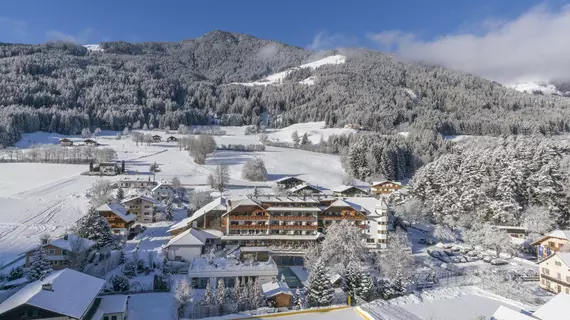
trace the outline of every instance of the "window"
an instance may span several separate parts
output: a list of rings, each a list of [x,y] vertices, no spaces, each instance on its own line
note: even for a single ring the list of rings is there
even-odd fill
[[[67,255],[67,251],[66,250],[62,250],[62,255],[65,256]]]
[[[375,243],[375,239],[366,239],[366,242],[369,243]]]
[[[556,244],[553,242],[551,241],[548,243],[550,247],[556,247]]]
[[[542,268],[542,270],[543,274],[548,275],[549,275],[549,269],[545,268]]]
[[[104,320],[109,320],[109,317],[108,316],[104,316],[103,319]]]
[[[555,265],[557,266],[561,266],[561,262],[557,261],[555,261]]]
[[[53,255],[55,254],[55,249],[49,249],[48,252],[48,254]]]
[[[566,278],[566,282],[569,283],[570,283],[570,276],[567,276]]]
[[[28,312],[26,309],[24,312],[23,310],[20,314],[20,318],[23,319],[27,318],[28,316]]]
[[[566,294],[570,294],[570,288],[566,288],[566,290],[565,288]]]
[[[112,315],[114,316],[111,316],[111,320],[117,320],[117,316],[116,315]]]
[[[561,273],[557,273],[557,279],[561,280],[562,278],[561,277]]]
[[[543,278],[541,282],[544,286],[546,284],[546,280],[544,279]]]

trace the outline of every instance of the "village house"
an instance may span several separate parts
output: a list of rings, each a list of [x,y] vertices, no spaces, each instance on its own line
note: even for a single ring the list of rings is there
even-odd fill
[[[570,245],[570,230],[556,230],[540,238],[531,244],[532,245],[537,247],[537,257],[539,261],[550,256],[554,253],[558,252],[564,246]]]
[[[387,180],[383,180],[385,181],[381,181],[372,183],[371,189],[371,193],[378,195],[388,195],[402,188],[402,187],[401,183],[393,181]]]
[[[116,182],[115,186],[118,188],[119,187],[124,189],[127,188],[140,189],[145,188],[143,189],[148,189],[152,188],[158,184],[156,182],[151,180],[150,176],[149,175],[148,179],[136,178],[138,179],[127,179],[121,180]]]
[[[333,196],[338,197],[351,197],[364,196],[368,196],[368,191],[358,187],[354,186],[349,186],[343,185],[331,190],[333,191]]]
[[[264,295],[267,300],[272,302],[275,308],[287,307],[287,308],[291,306],[291,302],[293,294],[287,283],[275,280],[261,285],[262,291]]]
[[[127,314],[128,304],[130,296],[128,295],[105,295],[96,298],[94,302],[95,307],[91,309],[90,313],[87,315],[85,319],[98,320],[123,320],[127,319]]]
[[[161,182],[153,188],[151,189],[152,195],[155,199],[162,200],[166,199],[173,198],[177,195],[177,192],[172,185]]]
[[[202,254],[207,253],[207,249],[219,242],[218,240],[223,235],[221,231],[217,230],[203,230],[192,228],[190,228],[171,239],[165,246],[165,255],[169,260],[180,261],[192,261],[193,258],[200,257]]]
[[[160,142],[162,141],[162,137],[158,135],[153,135],[152,137],[152,141],[155,142]]]
[[[511,242],[514,244],[519,245],[525,242],[526,237],[528,233],[528,232],[527,228],[523,227],[513,226],[493,226],[500,230],[502,230],[506,232],[511,238]]]
[[[90,240],[82,238],[72,234],[68,234],[60,238],[50,240],[46,238],[42,240],[42,247],[45,251],[47,260],[51,263],[52,269],[57,270],[66,268],[68,264],[68,254],[71,252],[79,253],[80,252],[89,250],[95,243]],[[30,267],[30,260],[34,253],[35,249],[26,252],[25,265],[26,268]]]
[[[139,222],[148,223],[155,222],[156,218],[157,211],[157,207],[162,205],[160,202],[150,197],[141,195],[134,197],[123,200],[121,203],[128,211],[136,216],[136,221]]]
[[[92,139],[88,139],[84,140],[84,145],[87,146],[98,146],[99,144],[98,142]]]
[[[556,293],[564,292],[565,293],[570,294],[570,253],[564,252],[557,252],[538,263],[540,271],[539,273],[540,281],[540,287],[546,290]]]
[[[137,217],[136,215],[129,212],[120,204],[111,202],[112,203],[107,203],[100,206],[96,210],[101,216],[105,217],[111,228],[112,232],[116,234],[120,234],[125,236],[128,234],[128,230],[132,227]]]
[[[173,136],[169,136],[167,139],[167,142],[175,142],[179,140],[177,138]]]
[[[59,140],[59,144],[63,146],[71,146],[73,145],[73,141],[67,138],[64,138]]]
[[[561,315],[568,314],[568,306],[570,306],[570,295],[565,293],[561,292],[531,313],[525,310],[514,310],[502,305],[496,311],[491,318],[491,320],[559,320],[566,319]]]
[[[0,304],[0,319],[72,319],[81,320],[86,319],[91,310],[96,308],[95,303],[96,298],[105,285],[105,280],[101,279],[70,269],[63,269],[51,273],[45,279],[35,281],[27,285]]]
[[[209,203],[195,212],[189,217],[182,220],[169,228],[168,233],[173,237],[188,229],[193,226],[202,229],[210,229],[221,230],[221,218],[227,211],[227,203],[225,198],[219,197]]]
[[[302,184],[306,184],[306,182],[298,178],[294,177],[286,177],[279,179],[275,182],[279,188],[283,190],[290,189],[297,186]]]
[[[287,193],[293,195],[306,195],[317,194],[321,193],[321,190],[314,186],[306,184],[302,184],[291,188],[287,190]]]

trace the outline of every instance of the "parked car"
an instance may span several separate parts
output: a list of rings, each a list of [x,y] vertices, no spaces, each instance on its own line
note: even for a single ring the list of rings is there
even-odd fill
[[[418,244],[422,244],[425,245],[427,244],[427,240],[424,238],[422,238],[418,240]]]
[[[433,239],[430,238],[426,239],[426,244],[431,245],[437,244],[435,243],[437,242]]]
[[[493,259],[489,262],[493,265],[504,265],[508,264],[508,261],[501,259]]]
[[[471,257],[477,257],[479,254],[479,252],[475,250],[472,250],[468,252],[467,255]]]
[[[490,263],[494,258],[491,256],[484,256],[482,260],[487,263]]]

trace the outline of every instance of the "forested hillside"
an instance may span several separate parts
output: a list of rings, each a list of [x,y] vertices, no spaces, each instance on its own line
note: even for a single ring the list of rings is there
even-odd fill
[[[345,49],[327,52],[314,52],[272,41],[259,39],[246,35],[215,31],[196,39],[173,43],[140,43],[110,42],[101,44],[103,52],[95,52],[71,43],[49,43],[38,45],[0,44],[0,144],[10,144],[17,140],[22,132],[42,130],[67,134],[79,132],[85,127],[121,130],[126,126],[176,127],[180,124],[206,124],[218,119],[225,125],[261,124],[264,114],[269,115],[269,126],[284,126],[299,122],[325,120],[329,126],[341,126],[348,123],[358,123],[381,133],[419,129],[451,134],[497,135],[539,133],[547,134],[568,131],[569,100],[561,97],[524,94],[505,88],[500,84],[469,75],[419,63],[403,62],[383,53],[362,49]],[[323,66],[315,70],[303,69],[290,73],[282,84],[262,86],[246,86],[232,83],[257,80],[274,73],[334,54],[347,56],[345,64]],[[315,84],[298,83],[309,76],[316,77]]]

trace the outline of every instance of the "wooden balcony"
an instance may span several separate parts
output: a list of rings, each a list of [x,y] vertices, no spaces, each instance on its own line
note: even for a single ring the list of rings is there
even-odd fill
[[[273,221],[274,220],[283,221],[309,221],[316,220],[316,217],[312,216],[272,216]]]
[[[273,230],[316,230],[318,226],[314,225],[272,225],[269,227]]]
[[[365,217],[360,215],[358,216],[332,216],[322,215],[321,218],[323,220],[358,220],[360,221],[365,219]]]
[[[244,220],[255,220],[257,221],[262,220],[268,220],[269,217],[267,216],[259,216],[241,215],[231,215],[230,214],[229,219],[234,221],[237,220],[243,221]]]
[[[267,230],[268,226],[266,225],[231,225],[230,224],[229,229],[233,230],[237,229],[244,230]]]

